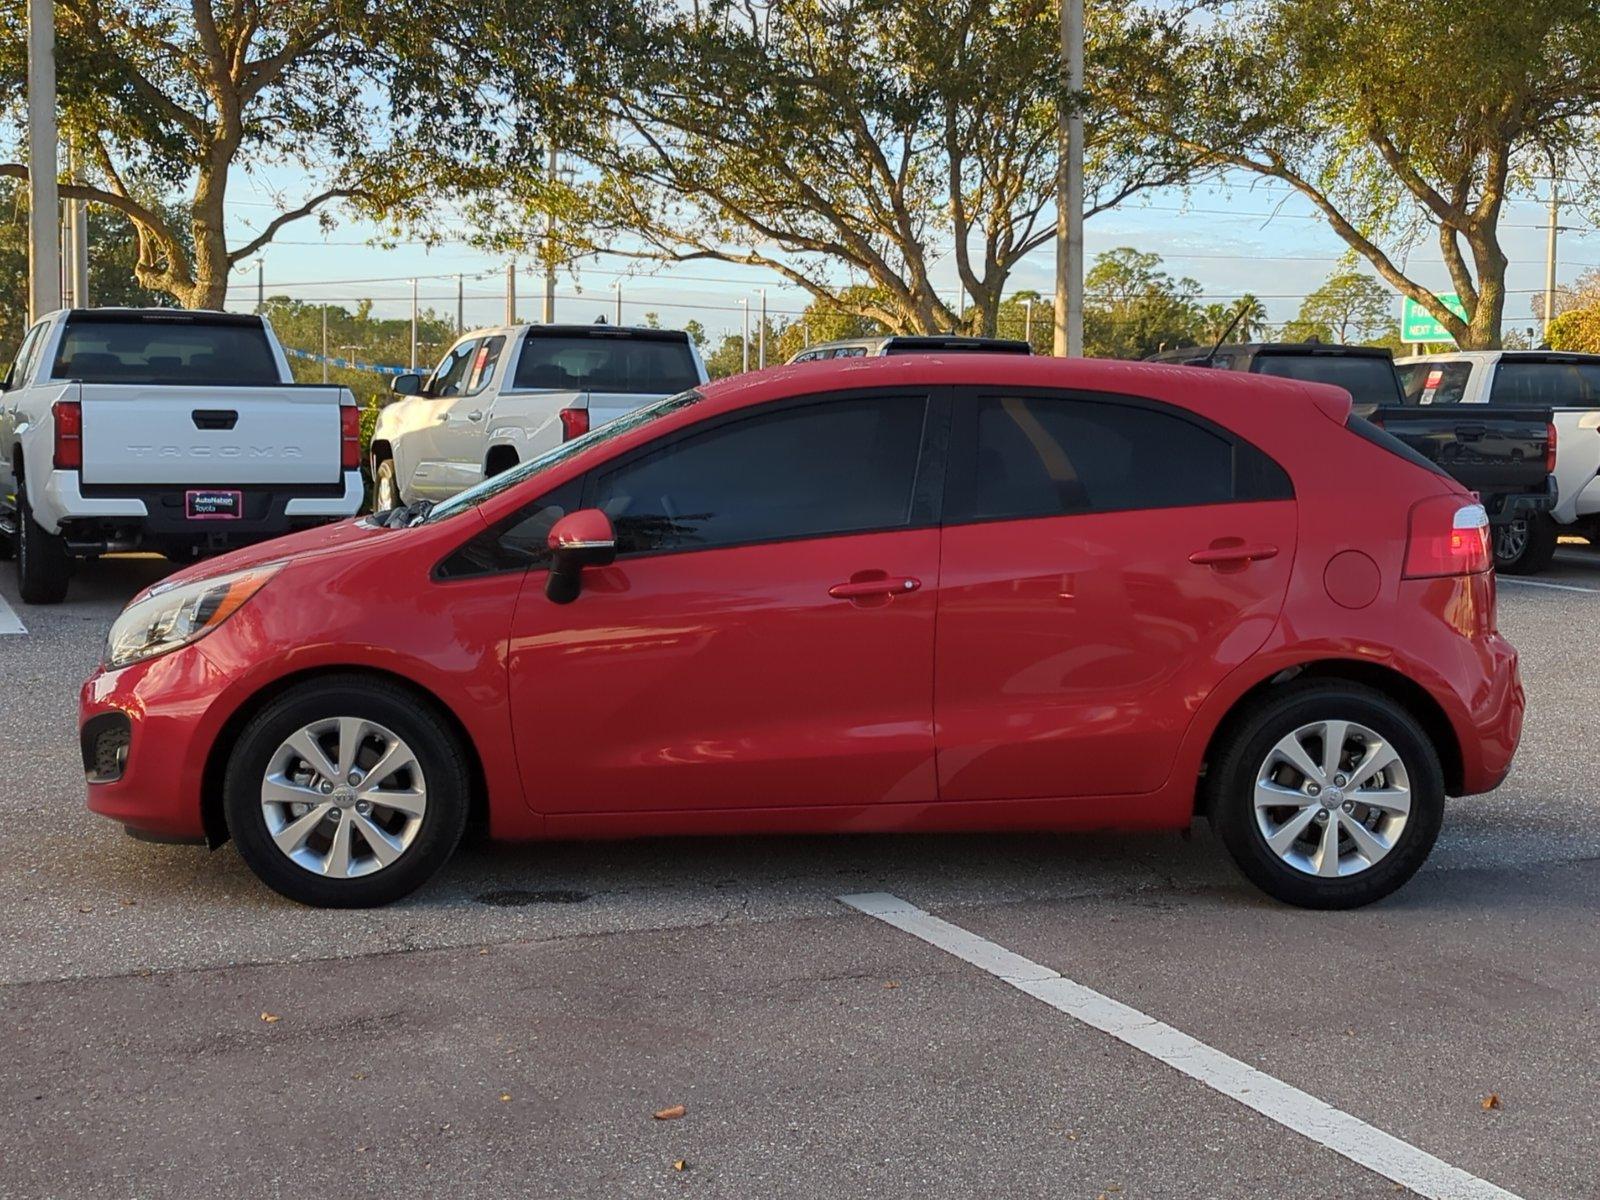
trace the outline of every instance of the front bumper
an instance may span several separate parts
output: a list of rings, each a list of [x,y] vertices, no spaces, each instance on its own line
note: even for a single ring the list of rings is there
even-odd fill
[[[228,684],[228,677],[212,664],[197,643],[162,656],[113,671],[97,670],[80,690],[80,728],[84,754],[88,808],[143,834],[165,840],[221,840],[223,830],[207,828],[202,802],[205,765],[216,733],[209,718],[214,701]],[[120,752],[115,744],[120,735],[125,740]]]

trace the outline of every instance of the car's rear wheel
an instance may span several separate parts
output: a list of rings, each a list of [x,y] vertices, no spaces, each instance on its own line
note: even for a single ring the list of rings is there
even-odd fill
[[[375,512],[384,512],[401,506],[394,460],[386,457],[378,464],[374,481],[373,498],[373,508]]]
[[[254,717],[238,740],[227,764],[224,809],[228,828],[248,866],[270,887],[293,900],[320,907],[365,907],[389,903],[417,889],[443,865],[461,840],[468,812],[470,775],[460,742],[432,707],[401,687],[379,680],[344,675],[308,682],[290,690]]]
[[[72,561],[63,538],[47,531],[34,519],[24,486],[19,479],[16,512],[16,565],[19,593],[23,602],[40,605],[60,603],[66,597],[72,572]]]
[[[1546,514],[1538,513],[1494,527],[1493,535],[1494,555],[1496,569],[1507,574],[1533,574],[1547,569],[1553,560],[1559,537],[1559,531],[1553,519]]]
[[[1405,883],[1425,861],[1442,826],[1444,782],[1438,755],[1422,728],[1406,709],[1379,691],[1343,681],[1309,680],[1274,689],[1238,715],[1223,738],[1207,771],[1207,806],[1219,836],[1245,875],[1271,896],[1297,906],[1325,909],[1352,908],[1381,899]]]

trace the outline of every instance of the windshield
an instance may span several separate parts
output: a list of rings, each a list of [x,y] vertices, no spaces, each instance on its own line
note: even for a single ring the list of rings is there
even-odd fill
[[[175,313],[171,316],[145,317],[115,314],[81,314],[68,318],[51,377],[90,383],[114,383],[234,385],[278,385],[282,379],[266,333],[259,321],[245,322]]]
[[[1255,373],[1307,382],[1330,384],[1347,390],[1356,404],[1391,405],[1400,401],[1399,385],[1392,361],[1383,357],[1360,355],[1258,355]]]
[[[492,497],[592,447],[609,441],[689,406],[703,398],[697,391],[689,390],[651,403],[607,423],[573,440],[561,444],[538,456],[490,478],[434,506],[426,516],[424,523],[434,523],[475,507]]]

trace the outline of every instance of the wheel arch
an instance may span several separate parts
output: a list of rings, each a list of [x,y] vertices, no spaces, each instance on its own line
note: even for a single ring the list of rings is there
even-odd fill
[[[501,442],[490,445],[486,450],[484,464],[484,477],[488,478],[501,473],[519,464],[521,460],[517,447],[509,442]]]
[[[1363,685],[1388,697],[1407,711],[1418,722],[1439,756],[1448,795],[1460,795],[1464,788],[1464,764],[1458,736],[1446,712],[1428,691],[1400,671],[1382,664],[1350,659],[1318,659],[1284,669],[1258,682],[1235,699],[1208,737],[1201,776],[1214,760],[1216,748],[1231,731],[1242,712],[1265,694],[1292,681],[1315,679],[1337,680]],[[1206,788],[1197,785],[1193,809],[1198,815],[1205,812]]]
[[[435,694],[412,679],[387,670],[364,665],[319,665],[277,678],[244,700],[226,719],[212,741],[201,776],[201,816],[207,844],[214,849],[229,840],[223,809],[223,793],[229,753],[250,721],[268,705],[292,688],[322,677],[366,677],[409,692],[425,706],[432,709],[463,747],[471,778],[468,818],[469,836],[488,828],[488,781],[478,747],[460,719]]]

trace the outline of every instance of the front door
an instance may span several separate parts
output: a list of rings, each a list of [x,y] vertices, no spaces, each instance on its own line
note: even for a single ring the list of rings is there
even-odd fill
[[[969,395],[957,398],[943,536],[935,695],[940,789],[945,801],[1145,794],[1165,783],[1194,710],[1216,684],[1264,642],[1282,606],[1295,549],[1296,515],[1289,478],[1258,449],[1189,414],[1143,401],[1045,394]]]
[[[940,543],[922,464],[927,398],[919,395],[881,394],[793,401],[738,413],[590,472],[583,505],[607,510],[618,533],[617,564],[584,572],[582,593],[572,604],[554,605],[543,595],[544,571],[530,571],[518,604],[510,647],[510,690],[518,760],[531,806],[544,813],[774,809],[934,800],[932,667]]]

